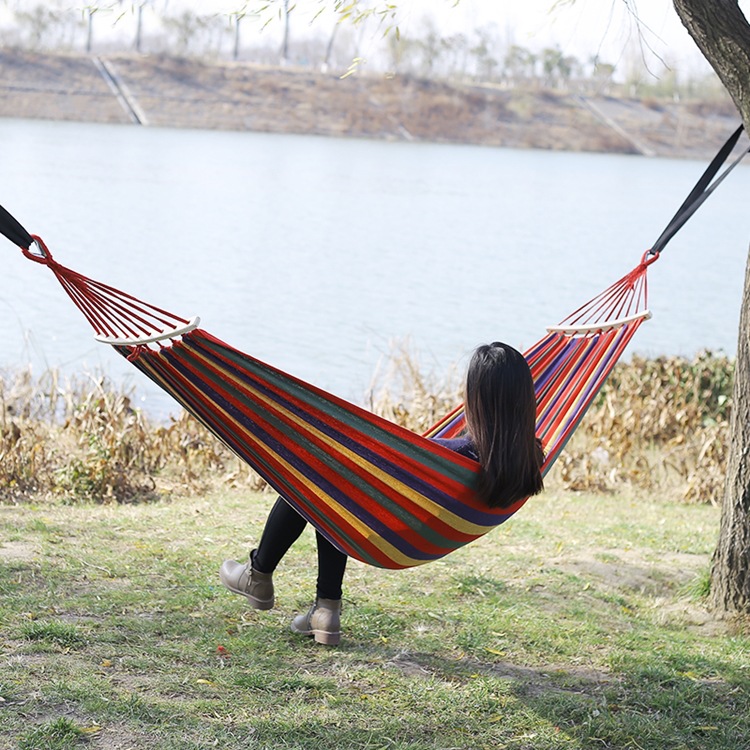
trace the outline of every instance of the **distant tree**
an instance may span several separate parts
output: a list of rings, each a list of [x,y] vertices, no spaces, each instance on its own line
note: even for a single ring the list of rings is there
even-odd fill
[[[592,80],[598,93],[605,93],[611,84],[616,70],[615,65],[601,61],[597,55],[590,60],[592,67]]]
[[[420,57],[422,46],[420,42],[402,33],[398,34],[389,34],[387,37],[388,61],[388,66],[391,71],[401,73],[410,72],[414,72],[415,60]]]
[[[43,6],[37,5],[32,11],[28,12],[16,10],[13,15],[22,34],[27,27],[31,40],[36,46],[40,46],[45,32],[49,22],[49,17]]]
[[[173,42],[174,47],[179,54],[186,54],[191,48],[196,38],[200,33],[203,25],[200,17],[196,14],[188,10],[184,10],[183,12],[175,16],[167,15],[163,16],[162,21],[169,37],[174,36]]]
[[[477,77],[481,80],[492,80],[499,65],[499,61],[493,56],[493,48],[495,44],[492,32],[487,29],[479,28],[475,30],[476,42],[474,46],[470,50],[476,61],[476,71]]]
[[[562,56],[558,62],[558,68],[561,78],[568,85],[573,78],[580,78],[582,71],[582,67],[580,62],[576,56],[572,55],[565,56]]]
[[[544,82],[548,86],[558,88],[565,87],[570,81],[573,72],[580,70],[580,65],[577,59],[573,56],[568,56],[564,55],[560,48],[558,46],[543,49],[541,55],[541,64]]]
[[[466,35],[462,33],[458,33],[442,39],[441,48],[442,46],[441,55],[443,62],[445,71],[448,75],[459,76],[465,76],[468,61],[469,45]]]
[[[321,70],[326,73],[329,69],[338,30],[339,32],[340,25],[337,21],[333,25],[328,41],[325,48],[324,58],[321,64]]]
[[[247,12],[247,2],[242,9],[234,11],[229,14],[230,22],[230,27],[232,31],[232,59],[236,61],[240,55],[241,37],[240,28],[243,21],[248,15],[254,16],[258,14]]]
[[[546,48],[542,50],[541,57],[541,62],[544,79],[544,83],[548,86],[554,86],[559,62],[562,57],[562,51],[557,47],[552,48]]]
[[[441,35],[430,20],[427,23],[427,33],[419,41],[422,62],[420,74],[426,77],[431,77],[435,70],[445,49]]]
[[[134,43],[134,47],[137,52],[142,52],[143,36],[143,13],[144,7],[148,4],[147,0],[142,0],[137,3],[135,10],[136,20],[136,30]]]
[[[227,30],[227,16],[223,14],[215,13],[205,16],[199,16],[199,27],[198,38],[201,44],[200,50],[202,54],[206,54],[216,57],[221,57]]]
[[[90,5],[82,11],[86,17],[86,22],[87,28],[85,49],[87,53],[91,53],[93,42],[93,25],[94,15],[99,9]]]
[[[512,45],[509,49],[504,59],[504,67],[506,75],[515,83],[533,78],[535,74],[537,58],[531,51],[518,45]]]
[[[284,26],[283,31],[283,37],[280,56],[282,65],[288,64],[289,58],[289,43],[290,21],[290,9],[289,0],[283,0],[283,22]]]
[[[27,11],[18,9],[15,10],[14,17],[22,32],[27,31],[31,46],[37,48],[44,47],[51,30],[58,25],[60,20],[58,14],[42,5],[38,4]]]

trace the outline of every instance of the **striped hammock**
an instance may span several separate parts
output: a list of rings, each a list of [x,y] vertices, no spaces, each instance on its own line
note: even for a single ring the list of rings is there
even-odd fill
[[[115,344],[120,351],[252,467],[340,550],[364,562],[384,568],[406,568],[438,559],[502,523],[525,504],[521,501],[506,509],[489,509],[474,494],[478,464],[427,439],[434,436],[451,437],[463,430],[463,410],[459,408],[422,437],[234,349],[200,329],[192,329],[167,346]],[[646,306],[646,268],[655,255],[554,329],[526,354],[535,383],[538,406],[537,431],[546,451],[545,472],[557,457],[637,329],[649,315]]]
[[[383,568],[406,568],[438,559],[503,523],[524,505],[525,499],[506,509],[489,509],[475,495],[479,464],[438,444],[428,438],[457,436],[464,428],[463,408],[459,406],[422,437],[232,348],[198,327],[199,319],[184,319],[57,264],[39,236],[31,235],[0,206],[0,232],[20,247],[28,258],[49,267],[93,327],[98,340],[110,344],[173,397],[252,468],[346,555]],[[648,317],[646,271],[672,237],[746,153],[748,149],[711,185],[713,178],[734,147],[742,128],[731,136],[654,245],[634,269],[555,326],[525,354],[534,379],[537,404],[537,433],[545,450],[544,472],[548,472],[638,328]]]
[[[108,343],[169,394],[242,459],[345,554],[367,563],[384,568],[405,568],[435,560],[481,536],[511,517],[526,501],[504,509],[490,509],[474,495],[479,464],[432,441],[429,437],[453,437],[464,429],[463,409],[458,407],[422,437],[241,352],[199,328],[199,319],[184,319],[58,264],[39,237],[31,235],[32,243],[23,249],[26,256],[49,267],[95,330],[98,341]],[[646,268],[659,256],[646,254],[636,268],[563,321],[526,353],[535,383],[538,406],[537,433],[545,449],[545,473],[554,462],[639,326],[648,318]]]

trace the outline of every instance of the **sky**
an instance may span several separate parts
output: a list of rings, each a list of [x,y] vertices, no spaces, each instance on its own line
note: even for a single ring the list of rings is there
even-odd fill
[[[559,46],[563,52],[585,60],[597,54],[604,62],[616,63],[628,54],[641,56],[647,63],[659,68],[662,62],[690,73],[710,70],[707,64],[679,20],[670,0],[458,0],[386,0],[397,5],[397,25],[403,35],[423,35],[425,17],[432,16],[442,33],[469,32],[479,27],[494,25],[503,39],[536,51],[549,46]],[[296,0],[297,24],[305,19],[312,20],[320,9],[323,0]],[[750,12],[750,0],[740,0],[739,5],[747,16]],[[369,0],[369,4],[381,7],[387,4],[385,0]]]
[[[659,58],[682,65],[707,65],[675,13],[671,0],[564,0],[557,3],[553,0],[461,0],[456,8],[453,0],[409,0],[409,16],[418,16],[427,11],[433,13],[448,30],[452,25],[470,27],[494,24],[514,38],[515,43],[531,48],[559,45],[563,52],[583,58],[599,53],[605,61],[614,62],[630,48],[638,47],[646,58]],[[746,13],[750,8],[750,0],[740,0],[740,6]]]
[[[566,52],[581,54],[585,52],[593,53],[603,47],[611,52],[621,48],[637,37],[638,24],[623,0],[579,0],[557,3],[552,0],[462,0],[455,8],[449,0],[409,0],[415,14],[429,10],[440,17],[442,23],[448,28],[453,24],[478,27],[493,24],[515,37],[516,43],[531,47],[539,47],[557,44]],[[630,0],[629,4],[642,23],[641,29],[650,44],[661,46],[671,44],[684,49],[693,46],[673,10],[670,0]]]

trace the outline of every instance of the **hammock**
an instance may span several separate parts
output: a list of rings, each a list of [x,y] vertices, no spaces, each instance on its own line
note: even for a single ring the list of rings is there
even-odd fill
[[[199,318],[182,318],[58,264],[39,236],[31,235],[0,206],[0,231],[31,259],[49,268],[95,330],[97,339],[112,346],[170,395],[251,467],[339,549],[362,562],[385,568],[405,568],[436,560],[502,524],[524,505],[525,499],[505,509],[489,509],[474,494],[479,464],[428,439],[455,436],[464,429],[463,407],[459,406],[422,437],[235,349],[199,328]],[[719,154],[652,249],[647,251],[634,269],[563,320],[525,353],[535,384],[537,403],[537,434],[545,449],[544,473],[548,472],[640,325],[650,316],[647,306],[647,271],[667,242],[727,173],[708,186],[740,135],[739,129]]]

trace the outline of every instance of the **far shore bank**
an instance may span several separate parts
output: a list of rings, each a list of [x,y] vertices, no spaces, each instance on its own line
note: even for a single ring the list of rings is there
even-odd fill
[[[705,159],[711,157],[740,121],[730,102],[683,102],[629,99],[603,95],[501,87],[497,85],[426,80],[412,77],[359,74],[345,78],[310,70],[264,66],[250,63],[223,63],[162,56],[54,54],[3,49],[0,53],[0,117],[129,124],[147,126],[302,134],[420,142],[468,144],[499,147],[636,154],[674,158]]]

